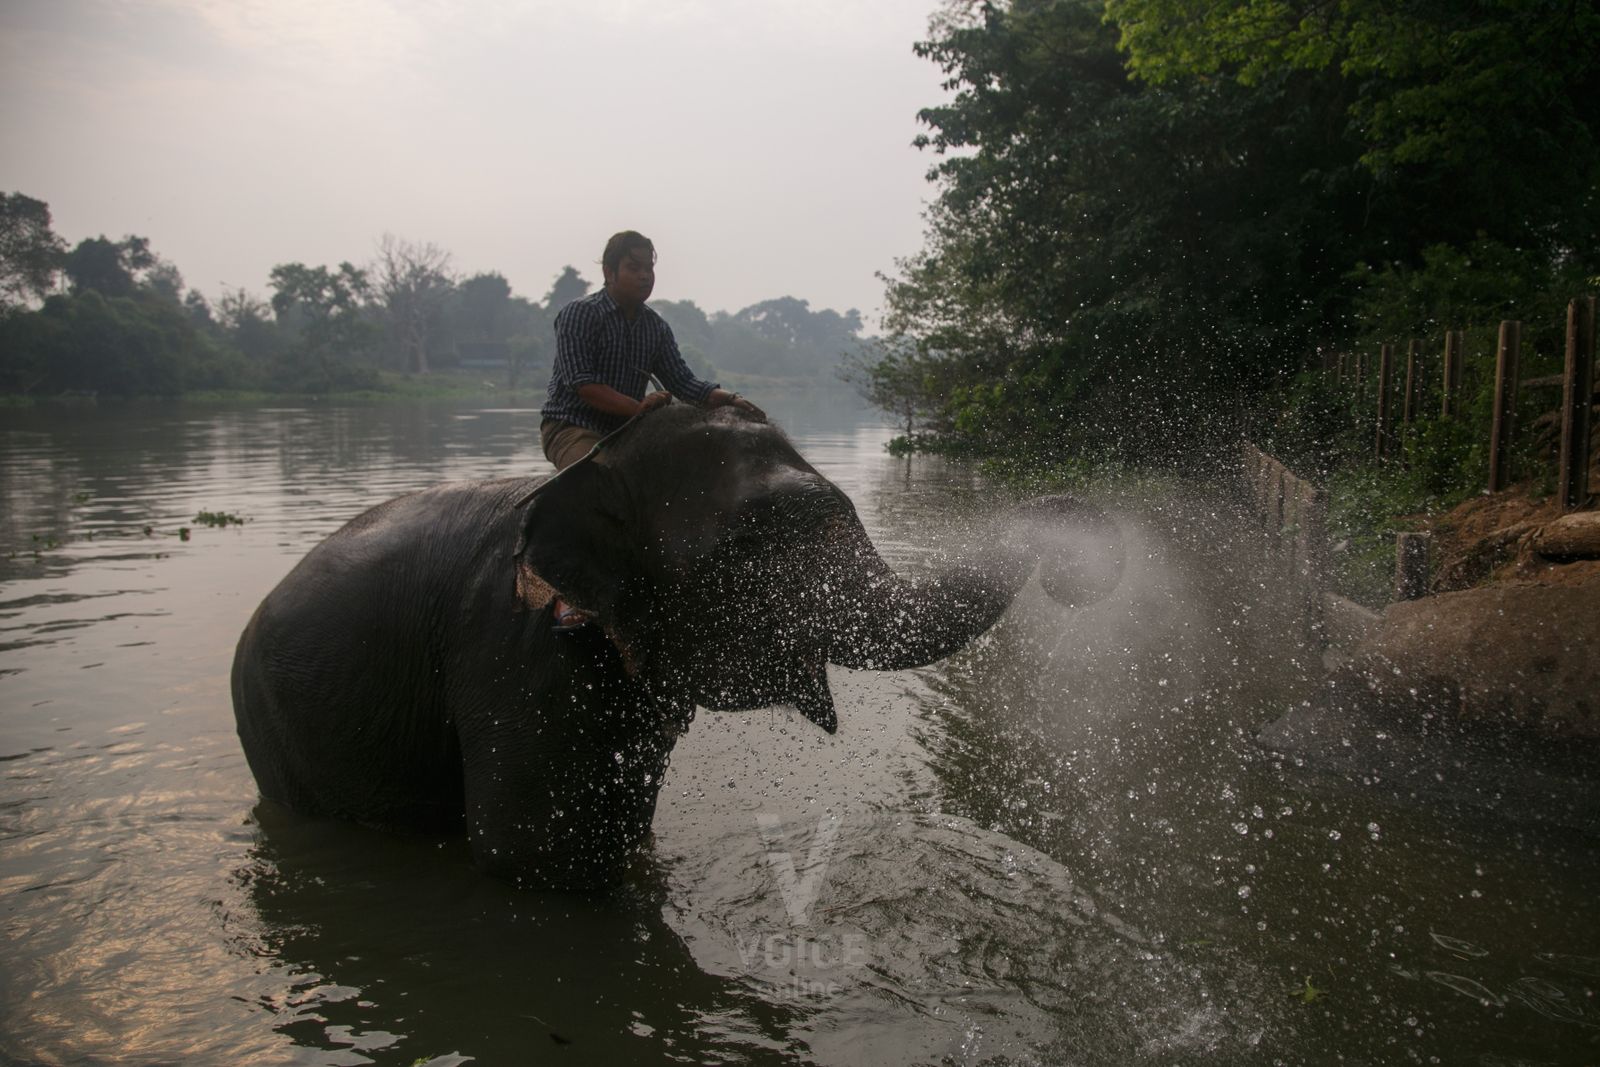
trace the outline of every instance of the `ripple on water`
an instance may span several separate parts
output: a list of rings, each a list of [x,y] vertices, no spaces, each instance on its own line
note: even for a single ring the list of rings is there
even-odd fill
[[[802,1034],[821,1061],[892,1062],[992,1057],[1050,1058],[1069,1052],[1083,1062],[1119,1062],[1135,1050],[1146,1055],[1213,1053],[1244,1046],[1262,1029],[1272,998],[1262,995],[1221,1012],[1219,990],[1105,907],[1058,862],[961,817],[881,812],[842,816],[829,843],[827,821],[783,827],[780,836],[731,833],[713,843],[703,869],[693,857],[677,861],[671,877],[693,883],[693,910],[678,918],[702,968],[737,979],[765,998],[809,1006],[812,1012]]]

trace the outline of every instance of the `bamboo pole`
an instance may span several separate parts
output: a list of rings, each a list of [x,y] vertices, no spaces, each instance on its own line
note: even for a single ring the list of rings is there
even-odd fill
[[[1375,457],[1380,460],[1386,456],[1390,431],[1391,412],[1389,400],[1390,386],[1393,369],[1393,345],[1384,343],[1380,348],[1379,366],[1377,385],[1377,421],[1375,447]]]
[[[1572,300],[1568,306],[1558,490],[1560,509],[1565,512],[1584,507],[1588,501],[1588,485],[1590,418],[1594,387],[1593,369],[1596,347],[1596,297],[1588,296]]]
[[[1441,417],[1448,418],[1454,416],[1459,403],[1460,366],[1462,359],[1461,341],[1463,333],[1453,330],[1446,330],[1444,340],[1444,351],[1442,375]]]
[[[1500,323],[1496,365],[1496,377],[1490,447],[1490,463],[1488,491],[1492,493],[1504,489],[1510,482],[1511,440],[1514,429],[1520,343],[1520,321],[1505,320]]]
[[[1402,424],[1409,428],[1420,411],[1420,392],[1422,384],[1421,367],[1421,340],[1412,339],[1408,345],[1402,417]]]
[[[1455,330],[1457,359],[1454,367],[1450,387],[1455,398],[1455,407],[1459,408],[1463,386],[1466,357],[1465,346],[1465,330]]]

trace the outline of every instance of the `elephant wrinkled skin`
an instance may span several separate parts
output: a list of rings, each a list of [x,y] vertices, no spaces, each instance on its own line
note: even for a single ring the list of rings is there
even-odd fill
[[[825,665],[892,670],[932,662],[965,644],[995,622],[1029,574],[1033,559],[1014,550],[916,582],[898,578],[874,551],[848,498],[802,459],[779,430],[728,407],[711,412],[675,404],[632,421],[583,460],[555,477],[444,485],[394,499],[367,511],[315,547],[264,600],[240,637],[231,683],[242,746],[263,795],[302,813],[395,828],[465,826],[478,865],[519,884],[589,887],[616,879],[648,833],[668,755],[698,706],[727,711],[788,703],[831,734],[838,727]],[[570,635],[551,631],[550,589],[593,616],[594,624]]]

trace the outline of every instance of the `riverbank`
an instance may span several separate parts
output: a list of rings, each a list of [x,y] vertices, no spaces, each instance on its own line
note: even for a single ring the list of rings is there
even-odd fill
[[[1580,737],[1600,741],[1600,630],[1600,514],[1592,510],[1561,514],[1556,501],[1525,484],[1503,492],[1475,497],[1438,516],[1424,517],[1414,526],[1430,539],[1429,595],[1389,605],[1378,628],[1357,649],[1349,668],[1333,682],[1350,690],[1349,698],[1418,710],[1447,709],[1460,718],[1525,727],[1552,737]]]
[[[510,390],[478,373],[451,370],[425,375],[406,374],[383,371],[377,372],[375,387],[350,390],[309,391],[244,389],[209,389],[162,395],[115,396],[83,391],[41,396],[0,393],[0,408],[68,407],[73,408],[94,407],[104,403],[177,402],[211,405],[259,406],[289,402],[337,405],[380,403],[397,400],[476,400],[508,394]],[[531,395],[532,389],[524,387],[516,392]],[[542,396],[543,384],[541,380],[538,391]]]
[[[1600,640],[1600,513],[1589,511],[1564,515],[1530,483],[1501,493],[1475,496],[1447,510],[1406,516],[1369,516],[1370,523],[1423,534],[1431,548],[1431,578],[1422,595],[1364,610],[1332,593],[1312,547],[1283,555],[1299,539],[1302,510],[1255,498],[1248,504],[1253,515],[1265,507],[1268,523],[1260,568],[1262,601],[1286,595],[1269,574],[1314,596],[1288,592],[1289,600],[1313,605],[1311,648],[1322,652],[1306,697],[1260,728],[1256,738],[1267,750],[1292,757],[1299,766],[1343,778],[1352,788],[1379,789],[1429,809],[1469,808],[1600,835],[1600,661],[1592,655]],[[1388,592],[1394,592],[1397,549],[1390,532],[1387,553]],[[1348,626],[1343,614],[1361,614],[1360,625]]]
[[[499,401],[514,405],[537,406],[543,403],[547,385],[546,377],[531,378],[512,387],[476,371],[444,370],[425,375],[379,371],[375,388],[313,392],[234,389],[194,390],[172,395],[101,396],[89,391],[45,396],[0,393],[0,409],[65,408],[92,408],[105,404],[168,402],[213,406],[269,406],[287,403],[335,406],[367,405],[406,401]],[[768,391],[810,390],[848,393],[848,387],[828,379],[788,378],[741,374],[717,374],[722,387],[757,397]]]

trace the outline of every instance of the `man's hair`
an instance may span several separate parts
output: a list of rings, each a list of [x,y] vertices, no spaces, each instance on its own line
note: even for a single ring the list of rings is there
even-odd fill
[[[602,257],[603,276],[609,277],[617,271],[623,258],[636,249],[642,249],[648,252],[653,265],[656,258],[654,246],[650,239],[634,230],[626,230],[615,234],[607,241]]]

